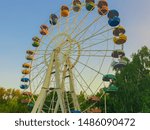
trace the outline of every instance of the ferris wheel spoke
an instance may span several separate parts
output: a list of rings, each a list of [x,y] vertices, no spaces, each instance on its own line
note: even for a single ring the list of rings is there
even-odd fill
[[[41,78],[38,84],[37,85],[37,86],[33,92],[33,94],[36,94],[37,90],[39,89],[43,82],[43,78]],[[45,73],[44,77],[46,75]]]
[[[36,88],[32,87],[35,86],[34,82],[31,83],[30,81],[30,85],[31,91],[33,94],[34,96],[36,93],[43,81],[43,78],[41,78],[39,82],[38,83],[37,85],[36,83]],[[34,91],[31,90],[34,88]],[[43,76],[44,76],[44,75],[43,74]]]
[[[33,66],[31,70],[32,71],[37,67],[38,67],[43,64],[45,63],[45,61],[41,61],[41,62]],[[41,58],[40,56],[40,59],[44,57],[44,54]],[[49,57],[51,56],[47,57],[47,58],[51,58]],[[38,60],[38,59],[37,58],[37,60]]]
[[[48,30],[49,30],[49,34],[45,36],[43,40],[45,40],[45,39],[50,37],[54,30],[54,26],[50,26]]]
[[[110,72],[111,66],[110,64],[108,71],[107,70],[107,74]],[[111,64],[114,60],[114,57],[112,57],[112,59]],[[114,48],[115,51],[115,43],[113,48]]]
[[[108,29],[101,32],[96,33],[86,38],[79,41],[77,42],[84,42],[94,37],[99,36],[113,29],[111,28],[112,29]]]
[[[93,79],[92,81],[91,79],[90,85],[92,85],[92,84],[96,79],[98,76],[98,74],[96,74]],[[99,73],[102,67],[103,61],[100,68],[99,69]],[[97,91],[99,88],[98,86]],[[101,85],[100,84],[100,86],[101,86]]]
[[[103,56],[111,58],[113,57],[108,55],[107,56],[103,55],[83,55],[81,54],[80,56],[86,56],[84,57],[89,56],[91,56],[91,59],[93,56],[93,58],[97,57],[97,58],[101,57],[105,57]],[[73,56],[77,56],[79,55],[71,55]]]
[[[43,45],[47,47],[49,44],[49,47],[52,51],[53,47],[51,46],[52,44],[51,45],[52,41],[51,41],[47,44],[43,42],[42,46]]]
[[[89,30],[91,26],[95,24],[99,19],[100,21],[101,16],[98,17],[86,27],[81,31],[77,33],[79,34],[75,35],[73,39],[77,38],[80,34],[81,34],[83,35],[81,36],[85,35],[83,34],[82,33],[85,33]]]
[[[106,59],[107,51],[105,51],[105,54],[102,61],[100,66],[99,71],[100,72],[104,63],[105,57]],[[97,73],[91,82],[90,85],[95,81],[97,76],[99,75]],[[108,49],[108,41],[107,44],[106,49]]]
[[[77,53],[79,51],[80,51],[80,56],[84,56],[87,57],[85,56],[90,57],[104,57],[105,55],[106,54],[102,54],[108,50],[105,50],[88,50],[80,49],[82,50],[75,50],[69,55],[72,56],[78,56]],[[110,52],[113,50],[109,50],[107,51]],[[110,55],[107,55],[107,57],[110,57]]]
[[[84,94],[87,94],[85,89],[83,87],[83,85],[82,85],[77,77],[74,77],[74,78],[80,86],[80,87],[83,91]]]
[[[113,50],[85,50],[81,49],[79,50],[73,50],[74,53],[73,54],[77,52],[77,51],[86,52],[107,52],[105,51],[110,52],[115,51]],[[68,50],[64,50],[62,51],[66,51]]]
[[[44,46],[48,45],[42,40],[39,42],[43,44],[40,45],[46,45]]]
[[[31,82],[30,80],[31,83],[42,73],[46,71],[46,67],[44,65],[41,70],[33,77],[32,78]],[[43,69],[44,69],[44,70],[43,71]]]
[[[70,101],[67,99],[69,99],[66,91],[65,94],[66,99],[67,103],[67,107],[70,114],[71,107],[70,109],[70,104],[72,104],[68,102]]]
[[[106,39],[103,41],[96,43],[93,44],[85,47],[81,49],[86,49],[100,44],[113,39],[114,38],[109,38],[107,39]]]
[[[60,24],[59,20],[60,22],[62,18],[60,14],[59,18],[60,17],[58,22],[56,26],[57,26],[58,33],[60,33]]]
[[[103,31],[99,33],[100,32],[95,32],[93,35],[81,40],[80,39],[81,39],[81,36],[80,38],[79,40],[80,40],[81,41],[77,41],[81,44],[79,45],[81,45],[85,43],[87,44],[86,41],[98,36],[100,36],[105,33],[109,31],[109,30],[113,30],[111,29],[113,28],[109,29]],[[104,28],[106,27],[106,25],[102,27],[99,31]],[[77,49],[77,48],[78,47],[74,48]],[[110,38],[110,40],[111,40],[111,39]],[[106,41],[107,41],[107,40],[106,39]]]
[[[49,108],[49,106],[45,104],[44,103],[43,107],[42,111],[43,110],[47,111]],[[44,109],[44,107],[45,107],[45,108]]]
[[[86,108],[83,112],[82,110],[83,113],[87,111],[94,106],[96,106],[94,105],[98,102],[96,102]]]
[[[87,83],[86,81],[76,68],[77,67],[74,67],[76,71],[80,77],[87,87],[87,89],[89,89],[93,95],[93,92],[90,87]]]
[[[54,107],[55,97],[55,91],[53,91],[53,95],[51,101],[49,108],[48,113],[52,111],[53,112],[54,111]]]
[[[72,35],[75,31],[76,29],[80,27],[87,18],[88,16],[92,11],[92,10],[88,12],[82,19],[79,23],[79,24],[75,26],[75,27],[71,33],[70,35]]]
[[[32,67],[31,72],[41,65],[42,65],[46,62],[42,62],[38,64],[36,64],[36,65]]]
[[[48,52],[43,51],[39,51],[39,53],[35,53],[40,56],[42,55],[43,57],[45,55],[50,54],[54,51],[46,51]]]
[[[100,31],[107,27],[108,24],[105,25],[93,33],[91,37],[91,35],[85,39],[86,40],[87,38],[87,40],[91,38],[93,36],[95,36],[96,37],[98,33],[99,36],[102,32],[102,34],[106,32],[105,31],[101,32]],[[79,41],[85,34],[84,34],[77,40]],[[99,33],[100,33],[100,34],[99,35]],[[81,42],[82,42],[82,41],[81,40]],[[83,41],[84,41],[84,40],[83,40]]]
[[[73,19],[73,24],[71,23],[73,26],[73,27],[77,26],[77,20],[79,16],[79,13],[76,13],[75,17]],[[78,27],[77,29],[79,29]]]
[[[103,83],[102,81],[101,83],[97,89],[96,88],[95,93],[100,91],[102,89],[101,85],[102,87]]]
[[[45,52],[45,50],[36,50],[39,52]],[[49,51],[54,51],[52,50],[46,50]]]
[[[69,17],[67,17],[66,20],[65,24],[65,28],[64,29],[67,34],[69,28],[68,26],[69,22]]]
[[[97,73],[102,74],[100,75],[104,75],[101,73],[89,66],[84,63],[83,63],[80,61],[77,62],[81,64],[81,65],[85,66],[90,69]],[[75,60],[77,60],[73,58],[71,57],[70,57],[71,59]]]
[[[45,56],[41,56],[36,58],[32,61],[36,61],[44,57]]]

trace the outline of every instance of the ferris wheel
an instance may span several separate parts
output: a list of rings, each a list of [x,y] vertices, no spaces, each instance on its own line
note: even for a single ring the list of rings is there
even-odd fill
[[[41,112],[46,112],[55,113],[59,112],[66,113],[95,112],[102,112],[101,108],[99,108],[99,102],[101,102],[101,98],[111,92],[117,91],[118,89],[114,84],[116,79],[111,69],[119,70],[127,64],[125,60],[125,53],[123,49],[123,44],[127,41],[127,37],[125,34],[125,28],[120,25],[120,18],[119,13],[116,9],[111,10],[109,9],[107,0],[87,0],[83,1],[79,0],[73,0],[71,5],[63,5],[60,7],[60,11],[50,14],[49,18],[46,23],[42,24],[38,35],[32,38],[32,44],[33,48],[27,51],[26,61],[23,65],[21,84],[20,88],[24,90],[24,100],[21,102],[29,105],[27,106],[32,107],[32,113]],[[105,101],[105,109],[106,107],[106,99]],[[98,93],[102,93],[99,96]]]

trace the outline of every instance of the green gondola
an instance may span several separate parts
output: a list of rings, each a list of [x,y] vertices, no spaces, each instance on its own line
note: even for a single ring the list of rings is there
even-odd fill
[[[114,84],[110,84],[108,88],[104,87],[103,90],[105,93],[115,92],[118,91],[118,86],[117,88]]]

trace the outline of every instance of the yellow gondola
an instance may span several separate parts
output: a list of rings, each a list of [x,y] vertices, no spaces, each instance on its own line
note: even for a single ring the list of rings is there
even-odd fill
[[[31,64],[27,63],[25,63],[21,66],[24,68],[32,68]]]
[[[30,61],[34,60],[34,56],[33,55],[29,55],[25,58],[28,60],[32,60]]]
[[[26,74],[24,75],[30,74],[30,70],[24,69],[26,70],[22,70],[22,74]]]
[[[120,45],[124,44],[127,40],[127,36],[123,34],[121,34],[117,37],[114,37],[113,39],[114,43]]]
[[[115,36],[119,36],[121,34],[125,34],[125,32],[126,32],[124,27],[120,26],[116,27],[113,31],[113,35]]]
[[[64,5],[61,7],[61,16],[64,17],[70,16],[68,15],[70,14],[68,6]]]
[[[74,0],[73,3],[73,11],[75,12],[79,12],[80,11],[82,7],[81,8],[81,4],[80,0]]]
[[[34,55],[35,53],[35,52],[31,50],[27,50],[26,53],[30,55]]]

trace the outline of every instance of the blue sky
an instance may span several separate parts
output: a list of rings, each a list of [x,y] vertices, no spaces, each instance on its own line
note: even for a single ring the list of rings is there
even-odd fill
[[[65,4],[70,4],[72,0],[14,0],[0,0],[0,86],[7,87],[19,88],[20,83],[21,71],[21,66],[23,62],[24,64],[25,58],[25,51],[29,48],[31,48],[31,38],[38,33],[40,25],[45,22],[48,18],[50,13],[57,12],[59,11],[60,5]],[[123,26],[125,26],[127,33],[128,37],[128,41],[125,46],[125,50],[128,57],[133,53],[131,52],[136,52],[140,47],[146,45],[150,48],[150,15],[149,17],[150,10],[149,6],[150,2],[149,0],[108,0],[110,9],[116,9],[120,12],[121,22]]]

